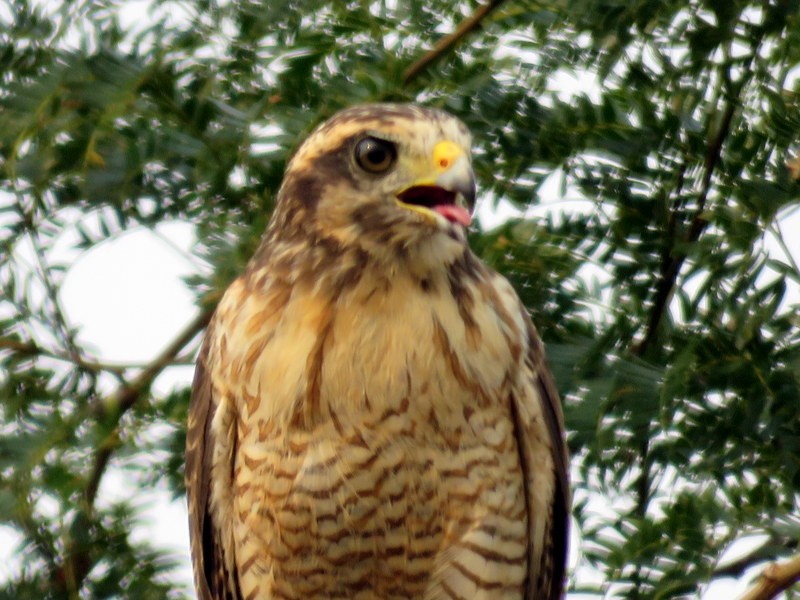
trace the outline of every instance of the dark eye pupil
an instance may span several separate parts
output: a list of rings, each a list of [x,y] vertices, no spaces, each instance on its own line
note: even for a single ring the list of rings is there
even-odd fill
[[[396,150],[394,144],[388,141],[372,137],[368,137],[360,141],[356,146],[355,157],[358,164],[361,168],[371,173],[382,173],[389,169],[392,165],[396,157]]]
[[[382,163],[387,159],[387,155],[386,151],[382,148],[374,147],[369,149],[366,155],[367,161],[375,165],[378,165]]]

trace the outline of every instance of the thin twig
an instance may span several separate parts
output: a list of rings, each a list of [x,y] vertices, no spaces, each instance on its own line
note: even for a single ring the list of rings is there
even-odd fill
[[[786,243],[782,230],[780,226],[780,222],[777,218],[772,224],[770,228],[777,241],[777,242],[785,255],[788,262],[794,271],[796,276],[800,278],[800,268],[792,252],[792,251]]]
[[[775,597],[782,592],[786,590],[795,583],[800,582],[800,554],[798,554],[787,561],[779,563],[773,563],[766,567],[755,584],[743,595],[738,600],[768,600]]]
[[[0,351],[7,350],[21,357],[43,357],[72,364],[82,369],[96,373],[105,372],[121,375],[130,370],[146,368],[149,363],[136,363],[101,361],[95,360],[82,355],[74,356],[64,351],[46,348],[32,341],[27,342],[12,338],[0,338]],[[189,366],[194,363],[189,356],[173,360],[168,366]]]
[[[49,265],[46,265],[44,251],[34,230],[29,230],[29,237],[33,249],[39,276],[52,306],[53,318],[56,330],[60,330],[64,345],[77,363],[80,353],[72,328],[68,322],[66,314],[61,304],[58,287],[51,277]],[[32,213],[29,218],[33,221],[34,217]]]
[[[461,40],[477,27],[489,14],[501,4],[505,0],[492,0],[482,5],[469,17],[460,23],[456,30],[440,39],[430,50],[408,68],[406,70],[404,74],[404,84],[408,84],[414,79],[432,63],[444,55]]]
[[[147,230],[154,235],[163,243],[171,249],[184,260],[195,268],[199,270],[205,269],[207,265],[193,253],[182,248],[175,242],[162,232],[157,229],[154,225]]]

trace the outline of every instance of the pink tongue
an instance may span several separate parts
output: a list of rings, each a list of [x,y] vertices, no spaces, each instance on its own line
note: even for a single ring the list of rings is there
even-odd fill
[[[466,227],[467,227],[471,224],[472,218],[469,212],[462,207],[452,204],[441,204],[433,207],[434,210],[452,222],[458,223]]]

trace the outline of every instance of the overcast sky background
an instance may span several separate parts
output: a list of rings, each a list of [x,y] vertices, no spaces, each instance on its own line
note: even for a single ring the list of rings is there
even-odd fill
[[[212,270],[191,253],[196,242],[194,226],[184,222],[167,222],[152,230],[142,228],[125,232],[111,242],[100,244],[84,255],[73,248],[78,239],[75,229],[68,229],[58,242],[55,261],[71,265],[62,290],[62,300],[70,323],[80,329],[79,339],[100,360],[123,363],[147,363],[196,315],[192,294],[182,281],[187,276]],[[102,481],[99,503],[135,496],[144,518],[134,538],[152,540],[159,546],[175,552],[182,567],[172,575],[191,593],[191,568],[188,546],[187,512],[184,498],[173,501],[165,489],[156,489],[144,494],[131,483],[131,474],[117,461]],[[581,199],[574,190],[567,189],[567,197],[561,197],[557,175],[542,190],[542,203],[527,213],[533,215],[595,210],[594,204]],[[153,13],[150,0],[132,0],[124,3],[120,10],[122,25],[139,31],[166,12],[164,7]],[[0,527],[0,582],[10,577],[22,566],[15,552],[19,538],[9,529]],[[184,387],[190,382],[193,370],[190,365],[166,369],[155,381],[153,391],[157,396]],[[596,85],[591,74],[571,75],[565,73],[552,84],[565,98],[577,91],[585,92]],[[478,206],[479,217],[484,226],[494,226],[518,212],[505,203],[498,205],[485,199]],[[749,576],[738,581],[722,580],[713,584],[702,596],[704,600],[728,600],[745,590]],[[796,209],[783,216],[781,223],[795,260],[800,262],[800,212]],[[35,264],[32,248],[23,246],[17,248],[14,258],[22,268]],[[726,558],[732,561],[758,541],[752,539],[733,545]],[[777,259],[785,260],[784,251],[773,237],[766,236],[764,243]],[[187,14],[180,3],[173,3],[170,18],[179,23]],[[602,279],[605,274],[595,266],[588,264],[582,275]],[[0,24],[13,17],[7,3],[0,2]],[[800,295],[795,285],[784,301],[797,305]],[[599,575],[582,569],[579,579],[599,581]],[[48,10],[60,4],[51,0],[33,0],[34,4],[47,6]],[[0,205],[14,202],[13,196],[0,190]],[[67,219],[87,218],[76,211],[64,214]],[[109,391],[115,387],[111,378],[105,382]],[[604,510],[598,498],[595,509]],[[602,312],[602,303],[592,309]],[[572,562],[578,557],[573,547]]]

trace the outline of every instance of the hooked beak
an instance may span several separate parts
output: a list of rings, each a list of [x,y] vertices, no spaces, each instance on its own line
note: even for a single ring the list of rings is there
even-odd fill
[[[397,203],[402,207],[420,214],[430,221],[435,222],[437,213],[449,221],[466,227],[470,225],[475,204],[476,190],[475,178],[468,157],[461,147],[450,141],[441,141],[435,147],[433,153],[433,176],[428,168],[428,176],[420,178],[410,186],[397,193]]]

